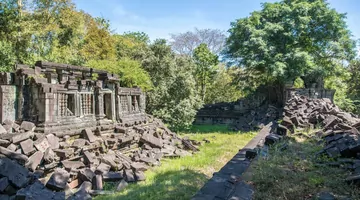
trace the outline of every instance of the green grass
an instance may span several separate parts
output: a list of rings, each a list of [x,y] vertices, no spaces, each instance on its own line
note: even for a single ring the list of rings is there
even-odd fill
[[[190,199],[205,183],[211,177],[213,173],[217,171],[236,154],[238,150],[247,144],[255,135],[254,133],[246,133],[232,132],[227,130],[226,126],[203,126],[193,126],[188,132],[180,134],[182,137],[187,136],[191,139],[201,141],[205,138],[212,142],[200,145],[200,151],[190,156],[173,159],[161,159],[162,166],[154,167],[145,172],[147,178],[146,181],[140,182],[135,184],[131,184],[123,191],[114,195],[106,196],[98,196],[96,200],[108,200],[112,199],[131,200],[163,200],[167,199],[171,200]],[[106,187],[113,188],[107,184]]]
[[[341,168],[331,167],[327,165],[320,165],[318,164],[333,161],[326,157],[317,157],[314,155],[324,147],[318,144],[316,139],[306,139],[298,137],[293,137],[286,141],[288,145],[287,149],[283,151],[278,150],[279,144],[270,149],[268,159],[260,158],[252,164],[247,173],[251,174],[247,180],[251,181],[255,188],[255,200],[294,200],[313,199],[320,192],[330,192],[339,197],[347,196],[353,199],[359,199],[360,195],[360,188],[346,184],[344,180],[351,172]]]

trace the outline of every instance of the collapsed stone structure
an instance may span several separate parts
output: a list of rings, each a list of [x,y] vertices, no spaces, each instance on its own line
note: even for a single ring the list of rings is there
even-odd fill
[[[260,87],[255,93],[239,100],[235,102],[225,103],[219,103],[206,105],[198,111],[194,124],[225,124],[230,125],[233,129],[240,130],[249,131],[267,124],[273,120],[278,118],[279,116],[277,105],[270,103],[278,100],[274,100],[274,91],[267,87]],[[329,89],[310,87],[312,88],[302,88],[298,89],[290,87],[287,87],[283,92],[285,102],[289,100],[294,94],[306,96],[312,98],[329,98],[332,102],[336,90],[329,90]]]
[[[113,192],[103,190],[103,182],[109,181],[117,183],[116,191],[121,191],[130,182],[145,180],[144,171],[153,166],[159,165],[162,157],[176,157],[189,155],[191,151],[197,151],[196,142],[186,139],[182,139],[172,132],[159,120],[145,113],[145,97],[139,88],[124,88],[119,86],[119,78],[115,75],[102,71],[89,68],[46,62],[37,62],[34,69],[23,65],[18,65],[15,73],[2,73],[0,77],[0,101],[2,105],[0,111],[0,199],[91,199],[91,195],[108,194]]]
[[[281,123],[278,125],[276,134],[271,134],[265,138],[265,143],[271,145],[279,141],[287,134],[295,133],[295,128],[316,128],[316,126],[321,126],[320,130],[310,136],[299,134],[305,137],[314,137],[315,139],[319,138],[324,144],[323,149],[317,153],[317,156],[324,155],[331,158],[335,161],[331,161],[318,164],[321,165],[325,165],[344,168],[353,171],[353,174],[348,177],[344,177],[346,182],[360,184],[360,118],[356,115],[341,110],[327,98],[317,99],[308,98],[307,96],[293,95],[287,102],[284,108],[283,117]]]
[[[39,132],[60,134],[64,135],[80,133],[84,127],[94,129],[99,126],[104,130],[110,130],[114,124],[120,123],[129,125],[137,123],[145,119],[145,97],[139,88],[124,88],[119,86],[119,77],[105,71],[70,65],[38,61],[33,69],[25,65],[17,65],[16,71],[12,73],[2,73],[0,77],[0,102],[2,105],[0,112],[0,120],[2,124],[6,119],[14,121],[29,121],[34,122],[37,126],[36,131]]]

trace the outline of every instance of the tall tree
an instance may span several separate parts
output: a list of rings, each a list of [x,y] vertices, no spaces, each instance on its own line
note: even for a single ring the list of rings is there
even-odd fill
[[[211,52],[215,54],[219,54],[223,49],[226,40],[226,36],[223,31],[216,29],[201,29],[195,28],[195,30],[177,34],[171,34],[170,44],[173,50],[178,54],[191,56],[193,53],[196,47],[203,43],[207,45]]]
[[[306,85],[313,83],[320,82],[327,77],[333,75],[334,68],[344,61],[350,61],[354,56],[354,50],[355,44],[347,27],[345,21],[346,14],[341,14],[330,8],[328,3],[324,0],[284,0],[277,3],[263,3],[261,11],[255,11],[248,17],[240,19],[231,24],[230,35],[227,41],[226,56],[246,68],[250,74],[259,72],[268,83],[276,83],[279,87],[279,92],[285,81],[292,81],[297,77],[303,77]]]
[[[214,68],[218,63],[218,56],[212,53],[211,52],[208,48],[206,44],[202,43],[197,47],[194,51],[193,57],[195,61],[197,67],[195,72],[196,74],[197,85],[199,89],[201,95],[201,99],[205,102],[206,90],[207,85],[209,85],[211,78],[215,73],[215,68]]]
[[[171,128],[177,129],[187,127],[192,124],[198,108],[202,105],[202,103],[197,93],[194,75],[195,66],[191,58],[178,56],[173,53],[170,46],[166,44],[166,40],[157,40],[150,45],[151,53],[143,62],[142,66],[150,75],[153,85],[153,90],[147,93],[147,112],[152,114],[164,120],[165,122],[170,124]]]

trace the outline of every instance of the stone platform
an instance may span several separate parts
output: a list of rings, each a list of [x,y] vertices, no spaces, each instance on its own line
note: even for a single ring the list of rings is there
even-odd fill
[[[271,122],[263,128],[260,131],[244,148],[240,149],[238,153],[218,172],[214,173],[213,177],[204,185],[192,199],[193,200],[248,200],[252,199],[253,192],[253,188],[241,179],[242,174],[247,170],[251,163],[251,159],[248,158],[252,156],[248,152],[253,152],[253,150],[259,146],[263,146],[265,137],[275,131],[276,122]]]

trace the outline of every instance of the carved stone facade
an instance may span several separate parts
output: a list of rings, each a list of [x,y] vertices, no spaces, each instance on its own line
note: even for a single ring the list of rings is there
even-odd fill
[[[37,127],[37,131],[47,133],[56,133],[64,135],[70,135],[79,133],[85,128],[90,128],[94,130],[99,127],[102,131],[111,130],[117,124],[122,124],[126,126],[143,122],[146,116],[145,111],[145,96],[139,88],[124,88],[119,85],[119,79],[116,75],[100,70],[84,67],[39,61],[37,61],[34,68],[24,65],[17,65],[15,72],[9,73],[1,73],[0,78],[0,117],[1,123],[7,119],[21,121],[25,120],[36,123]]]

